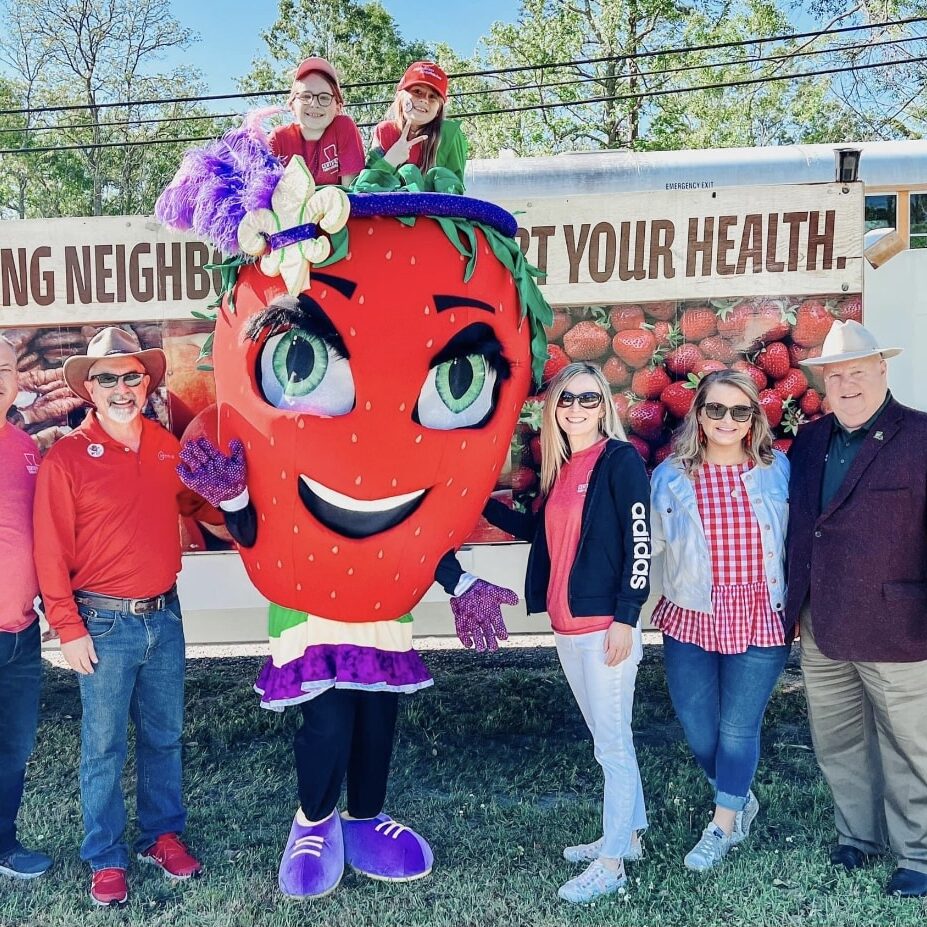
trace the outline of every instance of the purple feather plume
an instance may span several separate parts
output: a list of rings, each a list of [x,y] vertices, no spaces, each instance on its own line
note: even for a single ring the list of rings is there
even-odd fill
[[[246,212],[259,208],[270,208],[272,193],[283,172],[283,165],[270,151],[258,120],[250,119],[240,128],[229,131],[220,139],[202,148],[188,149],[174,178],[158,199],[154,214],[165,226],[177,231],[191,231],[218,247],[226,256],[239,253],[237,229]]]

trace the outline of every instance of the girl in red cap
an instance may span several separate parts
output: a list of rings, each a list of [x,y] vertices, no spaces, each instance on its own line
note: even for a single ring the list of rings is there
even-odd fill
[[[459,123],[444,119],[444,110],[447,97],[448,79],[443,69],[435,63],[421,60],[409,66],[398,84],[396,95],[385,120],[377,125],[373,135],[373,143],[367,159],[367,168],[393,171],[407,163],[417,165],[424,174],[435,166],[446,168],[453,172],[462,183],[467,155],[467,144]]]
[[[351,118],[343,113],[343,98],[335,69],[325,58],[311,57],[304,60],[296,69],[288,103],[295,121],[289,125],[276,127],[269,136],[269,147],[285,164],[295,155],[302,156],[316,183],[349,185],[364,166],[363,144],[357,127]]]

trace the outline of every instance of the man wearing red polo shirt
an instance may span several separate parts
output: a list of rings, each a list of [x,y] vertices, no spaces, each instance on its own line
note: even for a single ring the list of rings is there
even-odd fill
[[[221,524],[221,516],[183,486],[175,473],[180,445],[167,430],[141,415],[148,397],[163,378],[167,361],[161,349],[142,350],[134,334],[108,327],[91,340],[86,354],[67,359],[63,374],[71,390],[95,406],[79,427],[51,448],[39,473],[34,512],[36,567],[49,622],[58,633],[64,658],[78,674],[83,709],[80,782],[85,835],[80,854],[92,868],[91,899],[101,905],[122,905],[127,899],[128,848],[123,839],[126,817],[121,781],[127,750],[127,729],[130,716],[136,729],[138,839],[134,847],[140,859],[156,864],[171,878],[183,879],[198,875],[202,868],[180,839],[186,815],[181,792],[181,737],[183,716],[184,638],[175,583],[181,565],[178,515],[194,515]]]

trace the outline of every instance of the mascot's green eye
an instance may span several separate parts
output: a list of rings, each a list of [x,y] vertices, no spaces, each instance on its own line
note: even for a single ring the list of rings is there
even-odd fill
[[[345,414],[353,408],[355,397],[354,384],[349,362],[317,334],[299,329],[293,329],[268,339],[261,351],[259,359],[260,384],[263,395],[269,403],[283,410],[333,416]]]
[[[443,430],[477,426],[482,424],[492,410],[496,371],[484,356],[476,353],[443,361],[431,369],[420,394],[417,406],[418,419],[424,427]]]

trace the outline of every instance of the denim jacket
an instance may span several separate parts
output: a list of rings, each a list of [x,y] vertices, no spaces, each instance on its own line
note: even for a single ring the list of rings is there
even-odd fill
[[[662,580],[664,596],[681,607],[709,614],[713,612],[711,597],[712,569],[711,558],[697,505],[693,483],[674,458],[669,458],[654,470],[651,483],[651,518],[654,555],[663,552]],[[771,606],[780,613],[785,603],[785,544],[788,515],[789,462],[783,453],[775,451],[772,465],[754,467],[741,476],[747,496],[760,527],[766,577]]]

